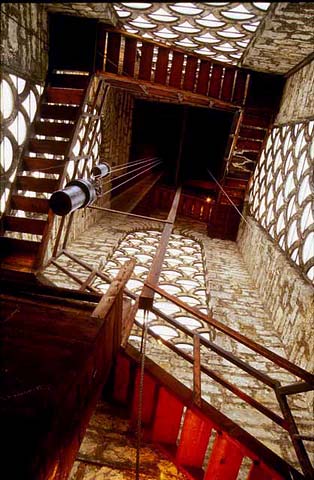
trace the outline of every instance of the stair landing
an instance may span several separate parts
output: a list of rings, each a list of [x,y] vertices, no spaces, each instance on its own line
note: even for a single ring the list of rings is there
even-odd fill
[[[136,452],[136,438],[129,430],[129,422],[123,409],[102,401],[98,405],[88,427],[68,480],[87,480],[93,478],[100,480],[135,480]],[[140,454],[140,480],[187,480],[186,476],[178,471],[175,465],[171,462],[151,445],[143,442]]]

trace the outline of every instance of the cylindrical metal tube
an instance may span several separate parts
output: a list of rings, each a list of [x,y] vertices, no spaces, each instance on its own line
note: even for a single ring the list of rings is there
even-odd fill
[[[49,201],[50,207],[56,215],[63,216],[76,210],[84,207],[94,202],[97,196],[95,189],[91,182],[85,179],[80,179],[78,180],[74,180],[68,183],[64,189],[54,192],[51,196]]]
[[[110,166],[106,163],[101,163],[96,165],[92,168],[91,172],[94,177],[99,176],[102,178],[103,178],[109,175],[110,171]]]

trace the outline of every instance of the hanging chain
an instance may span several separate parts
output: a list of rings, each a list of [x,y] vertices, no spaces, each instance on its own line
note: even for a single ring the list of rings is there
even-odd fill
[[[137,428],[137,437],[136,460],[136,474],[135,479],[138,480],[140,479],[140,456],[141,440],[142,418],[143,396],[144,378],[145,360],[147,339],[148,323],[148,311],[145,309],[143,313],[144,319],[142,331],[141,345],[140,354],[140,368],[139,391],[138,409]]]

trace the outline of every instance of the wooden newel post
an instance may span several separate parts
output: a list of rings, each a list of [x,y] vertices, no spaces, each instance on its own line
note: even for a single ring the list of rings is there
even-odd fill
[[[195,334],[193,338],[193,355],[194,359],[193,368],[193,398],[195,403],[200,406],[201,402],[201,373],[200,344],[200,338],[198,334]]]

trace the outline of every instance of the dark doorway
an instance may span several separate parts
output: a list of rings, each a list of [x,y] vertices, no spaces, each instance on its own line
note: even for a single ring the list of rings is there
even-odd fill
[[[67,70],[72,70],[88,72],[92,72],[94,68],[96,39],[97,31],[97,25],[98,21],[94,19],[83,18],[66,15],[56,14],[51,14],[49,20],[50,47],[49,52],[49,69],[51,73],[54,69]]]
[[[158,156],[163,159],[167,183],[174,183],[178,156],[181,149],[181,158],[178,179],[183,184],[191,180],[209,180],[208,168],[216,178],[222,176],[223,159],[233,119],[233,113],[213,109],[144,101],[136,99],[133,120],[131,156],[132,160],[149,156]],[[180,147],[181,136],[183,136],[181,148]]]

